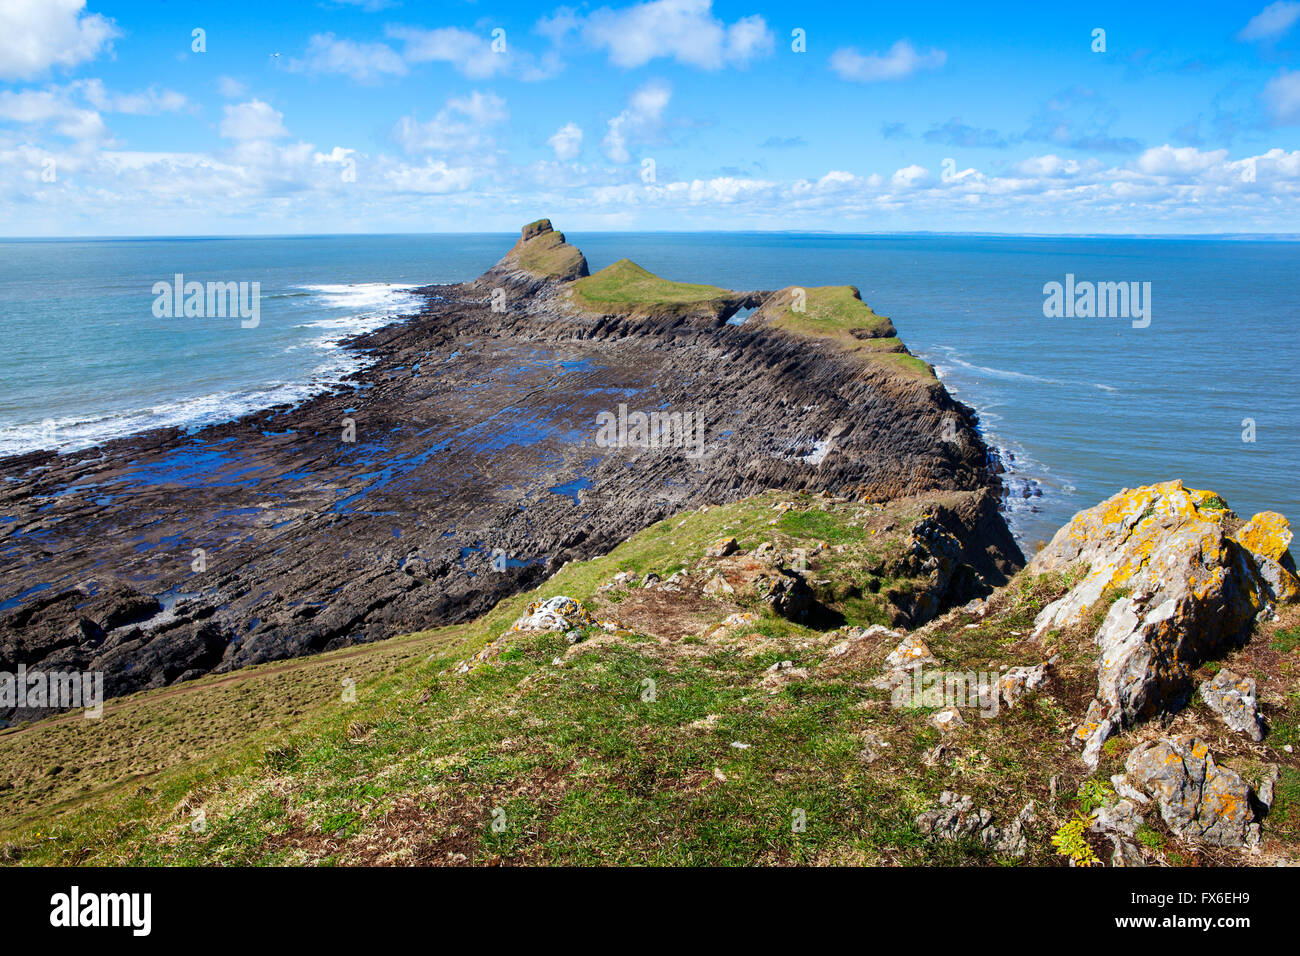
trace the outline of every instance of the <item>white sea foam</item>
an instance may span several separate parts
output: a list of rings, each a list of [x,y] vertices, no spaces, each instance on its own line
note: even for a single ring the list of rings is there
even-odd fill
[[[255,388],[223,390],[144,407],[83,418],[65,417],[25,423],[0,422],[0,457],[51,448],[66,453],[155,428],[193,428],[230,421],[257,410],[284,404],[295,404],[338,384],[370,363],[368,358],[339,346],[353,335],[375,330],[418,307],[420,299],[412,294],[413,284],[361,283],[350,285],[307,285],[294,287],[305,292],[302,308],[349,309],[351,314],[299,324],[293,328],[319,328],[330,333],[290,345],[286,351],[308,348],[318,350],[324,360],[304,381],[274,381]]]

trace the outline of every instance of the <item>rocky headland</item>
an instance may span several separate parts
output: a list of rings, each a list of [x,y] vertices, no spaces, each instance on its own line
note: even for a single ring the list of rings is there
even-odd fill
[[[0,670],[101,671],[109,697],[473,618],[576,559],[602,554],[652,522],[685,509],[739,500],[769,488],[828,493],[869,502],[934,495],[931,519],[960,553],[959,572],[928,597],[886,592],[878,598],[888,620],[908,626],[1004,582],[1024,561],[997,510],[998,478],[970,409],[953,400],[925,364],[908,354],[889,320],[873,313],[852,287],[737,291],[665,281],[624,259],[591,276],[584,256],[544,219],[529,225],[502,260],[473,283],[425,288],[421,313],[347,343],[371,361],[349,384],[294,407],[274,408],[198,432],[155,431],[69,454],[36,453],[0,460]],[[624,422],[654,411],[680,426],[675,440],[625,430],[609,441],[597,425],[603,415]],[[0,712],[10,722],[42,715],[40,707]],[[743,325],[727,321],[751,309]]]

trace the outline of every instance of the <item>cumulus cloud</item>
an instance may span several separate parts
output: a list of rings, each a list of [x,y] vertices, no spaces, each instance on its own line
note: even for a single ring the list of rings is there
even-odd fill
[[[358,176],[349,183],[340,178],[340,164],[356,155],[349,148],[241,139],[220,155],[13,147],[0,140],[0,219],[14,234],[29,234],[51,211],[30,201],[32,192],[58,190],[60,206],[96,223],[98,231],[138,231],[140,224],[170,223],[205,208],[204,228],[210,231],[233,202],[268,229],[309,228],[325,231],[362,220],[372,228],[464,228],[466,223],[499,224],[528,218],[536,208],[566,208],[572,220],[618,228],[654,227],[673,222],[700,228],[957,228],[1039,232],[1102,231],[1289,231],[1300,192],[1300,149],[1230,157],[1226,152],[1159,146],[1117,163],[1064,158],[1054,153],[1029,156],[999,172],[968,170],[940,178],[915,165],[882,174],[832,169],[812,179],[780,180],[738,174],[629,183],[618,168],[583,170],[548,160],[511,166],[499,155],[461,159],[421,156],[411,160],[357,156]],[[61,174],[56,184],[40,183],[41,159],[55,154]],[[412,198],[436,197],[437,203],[412,202]],[[479,115],[497,115],[484,102]]]
[[[1228,156],[1228,151],[1224,149],[1203,152],[1194,147],[1173,147],[1166,144],[1161,146],[1148,149],[1139,156],[1135,164],[1138,171],[1159,176],[1182,176],[1201,172],[1223,164]]]
[[[538,23],[538,30],[556,41],[571,33],[577,34],[588,46],[605,51],[611,63],[624,68],[635,68],[660,57],[707,70],[747,66],[750,62],[771,52],[774,46],[773,35],[762,15],[748,15],[729,24],[713,15],[711,0],[651,0],[621,9],[601,8],[584,18],[565,8]]]
[[[930,175],[928,169],[919,165],[913,164],[896,171],[891,178],[891,184],[895,187],[912,187],[929,179]]]
[[[549,138],[547,142],[554,151],[557,160],[572,160],[580,154],[583,135],[583,130],[573,122],[569,122]]]
[[[1238,34],[1238,39],[1247,42],[1274,40],[1286,33],[1300,17],[1300,2],[1290,2],[1290,0],[1279,0],[1267,6],[1259,13],[1254,16]]]
[[[80,142],[103,141],[109,139],[109,132],[99,112],[79,105],[71,99],[66,89],[54,88],[45,90],[0,91],[0,120],[48,131],[59,137]]]
[[[652,79],[633,93],[626,108],[609,121],[603,145],[606,154],[611,161],[622,164],[630,161],[629,144],[636,142],[645,142],[655,137],[661,129],[663,113],[671,98],[671,88],[666,84]]]
[[[505,100],[493,94],[474,91],[469,97],[448,99],[443,107],[433,119],[422,122],[411,116],[401,117],[393,131],[393,138],[407,153],[450,152],[465,152],[492,145],[487,130],[508,118]]]
[[[219,127],[220,135],[225,138],[242,141],[269,140],[287,136],[287,131],[283,125],[283,114],[261,100],[255,98],[244,103],[224,106],[224,118]]]
[[[915,49],[909,41],[902,39],[894,43],[886,53],[861,54],[854,47],[844,47],[835,51],[830,58],[830,66],[842,79],[864,83],[900,79],[911,75],[917,71],[942,67],[948,58],[946,52],[938,49],[931,49],[923,53]]]
[[[70,67],[94,58],[119,34],[112,20],[101,15],[84,13],[85,0],[6,0],[0,7],[0,79],[21,80],[39,76],[54,66]]]

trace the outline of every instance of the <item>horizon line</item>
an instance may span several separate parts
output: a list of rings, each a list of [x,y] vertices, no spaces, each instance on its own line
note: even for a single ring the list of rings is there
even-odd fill
[[[658,229],[569,229],[571,234],[610,235],[767,235],[776,236],[873,237],[955,236],[968,237],[1035,239],[1118,239],[1300,241],[1300,233],[1270,232],[1162,233],[1091,233],[1087,232],[1065,233],[1009,232],[981,230],[948,231],[942,230],[900,230],[859,232],[832,230],[776,229],[708,229],[686,230]],[[0,235],[0,242],[116,241],[262,239],[299,239],[353,237],[422,236],[513,236],[520,230],[514,230],[495,230],[266,233],[178,233],[27,235]]]

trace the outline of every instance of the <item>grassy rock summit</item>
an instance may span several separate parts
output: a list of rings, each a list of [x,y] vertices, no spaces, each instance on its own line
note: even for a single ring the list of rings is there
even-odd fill
[[[29,864],[491,864],[1264,865],[1300,863],[1300,593],[1287,518],[1269,511],[1243,521],[1220,496],[1172,480],[1124,491],[1074,517],[1027,566],[998,509],[1000,487],[970,410],[956,403],[851,286],[746,292],[668,281],[623,259],[591,275],[582,256],[540,219],[495,267],[471,284],[429,287],[423,314],[355,341],[376,356],[355,390],[217,430],[250,443],[231,471],[269,470],[249,486],[136,485],[130,507],[76,498],[68,483],[104,489],[205,436],[153,436],[43,469],[6,503],[22,515],[7,541],[24,555],[4,578],[27,588],[34,568],[55,585],[0,620],[5,664],[113,667],[114,692],[96,720],[75,711],[25,713],[0,733],[0,860]],[[57,493],[73,494],[78,533],[142,520],[188,553],[195,523],[245,537],[212,578],[97,577],[95,559],[132,564],[124,551],[60,558],[42,507]],[[616,405],[702,416],[700,444],[598,440],[595,418]],[[368,444],[340,450],[333,427],[346,409]],[[288,465],[270,437],[294,430]],[[264,515],[231,514],[250,495]],[[95,579],[89,596],[59,576]],[[8,461],[7,474],[25,476],[33,461]],[[188,513],[164,508],[183,489]],[[161,601],[182,584],[191,598]]]
[[[564,234],[554,231],[548,219],[540,219],[523,227],[521,237],[503,260],[514,264],[524,272],[548,279],[575,279],[588,275],[588,266],[585,258],[579,250],[566,243]]]

